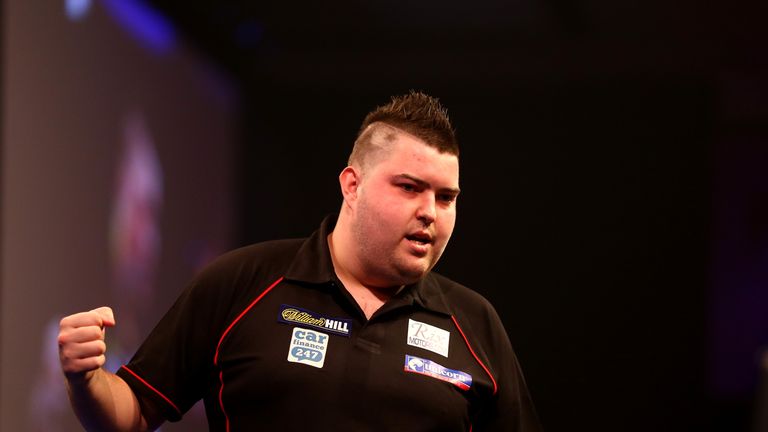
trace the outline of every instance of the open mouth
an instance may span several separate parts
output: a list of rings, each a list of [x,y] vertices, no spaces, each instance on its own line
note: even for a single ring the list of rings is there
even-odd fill
[[[424,245],[431,244],[432,240],[430,236],[426,234],[410,234],[412,235],[407,235],[406,238],[411,241]]]

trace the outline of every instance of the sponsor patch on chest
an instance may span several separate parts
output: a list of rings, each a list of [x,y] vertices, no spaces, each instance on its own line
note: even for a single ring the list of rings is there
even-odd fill
[[[409,319],[408,327],[407,344],[413,346],[428,350],[448,358],[450,336],[450,332],[428,324]]]
[[[278,321],[283,323],[292,324],[298,324],[319,329],[343,336],[349,337],[352,320],[348,319],[327,317],[299,307],[282,304],[278,316]]]
[[[404,368],[405,372],[415,373],[424,375],[453,384],[463,390],[469,390],[472,384],[472,379],[471,375],[465,372],[446,368],[441,365],[430,360],[408,355],[405,355],[405,363]]]
[[[290,362],[300,363],[319,368],[323,367],[328,350],[329,335],[304,328],[297,327],[293,329],[287,360]]]

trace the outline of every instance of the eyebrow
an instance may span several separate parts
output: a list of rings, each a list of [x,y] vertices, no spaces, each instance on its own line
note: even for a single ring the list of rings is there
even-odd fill
[[[399,179],[406,179],[416,183],[419,187],[427,189],[431,189],[432,187],[430,183],[424,180],[405,173],[400,174],[396,175],[392,178]],[[451,193],[455,195],[459,195],[461,189],[457,188],[441,188],[440,191],[445,193],[446,192]]]

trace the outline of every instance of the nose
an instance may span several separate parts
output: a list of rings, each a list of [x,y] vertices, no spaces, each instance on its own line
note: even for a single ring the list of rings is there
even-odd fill
[[[436,208],[435,195],[428,193],[424,193],[423,197],[417,210],[416,217],[427,227],[432,224],[435,220],[436,216]]]

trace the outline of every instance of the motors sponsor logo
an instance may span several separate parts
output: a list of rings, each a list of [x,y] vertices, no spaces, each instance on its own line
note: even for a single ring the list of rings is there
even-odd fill
[[[329,339],[329,335],[300,327],[295,327],[293,330],[287,358],[288,362],[300,363],[319,368],[323,368],[326,357]]]
[[[408,345],[425,349],[434,352],[448,358],[450,336],[450,332],[434,326],[414,320],[409,319],[407,341]]]
[[[278,321],[283,323],[292,324],[299,324],[324,330],[336,334],[349,337],[352,319],[332,318],[326,317],[308,310],[294,306],[286,305],[281,305],[280,311],[278,315]]]
[[[472,379],[471,375],[465,372],[446,368],[443,366],[430,360],[408,355],[405,355],[405,364],[404,368],[405,372],[415,373],[428,376],[434,378],[453,384],[463,390],[469,390],[472,384]]]

